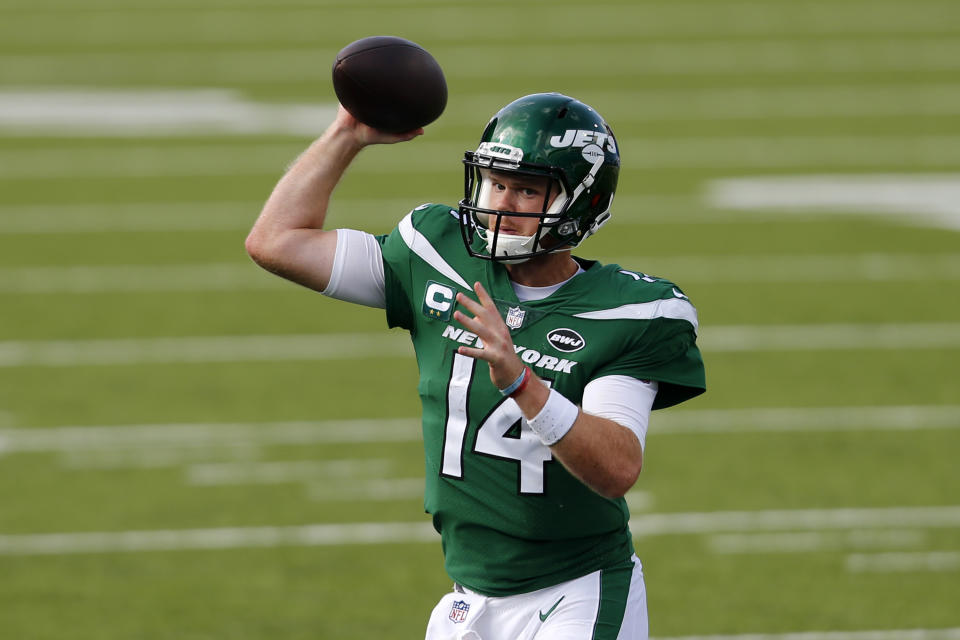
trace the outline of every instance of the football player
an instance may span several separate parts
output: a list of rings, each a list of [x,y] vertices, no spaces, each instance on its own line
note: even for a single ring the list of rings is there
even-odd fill
[[[624,496],[639,478],[650,411],[676,404],[705,391],[704,369],[696,343],[697,311],[675,284],[638,272],[577,257],[570,252],[609,220],[619,172],[619,149],[611,129],[594,109],[567,96],[553,93],[525,96],[505,106],[488,123],[475,150],[465,153],[465,195],[456,208],[439,204],[420,205],[406,215],[389,235],[375,236],[355,229],[323,230],[332,191],[355,156],[368,145],[409,141],[423,131],[391,135],[363,125],[341,108],[335,121],[277,184],[247,240],[248,253],[266,269],[338,299],[384,309],[388,325],[409,330],[420,365],[426,480],[425,507],[442,539],[446,569],[455,584],[434,609],[428,624],[426,639],[471,638],[475,640],[639,640],[647,637],[646,587],[628,527],[629,513]]]

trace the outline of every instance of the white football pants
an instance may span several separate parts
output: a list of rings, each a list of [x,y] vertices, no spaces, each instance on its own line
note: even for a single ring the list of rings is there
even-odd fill
[[[640,560],[634,555],[632,568],[598,571],[565,583],[521,595],[502,597],[490,597],[471,592],[454,591],[445,595],[433,610],[428,624],[425,640],[648,640],[648,626],[645,586]]]

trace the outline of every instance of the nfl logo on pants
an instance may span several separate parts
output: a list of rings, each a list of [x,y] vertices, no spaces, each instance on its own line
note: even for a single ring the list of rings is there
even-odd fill
[[[460,623],[465,621],[469,612],[470,606],[467,602],[462,600],[458,601],[454,601],[448,618],[455,623]]]

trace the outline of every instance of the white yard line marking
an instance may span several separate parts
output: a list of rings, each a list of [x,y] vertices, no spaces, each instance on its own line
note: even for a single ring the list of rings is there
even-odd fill
[[[960,280],[960,253],[923,254],[853,253],[836,255],[825,254],[798,255],[720,255],[707,257],[701,256],[631,256],[606,258],[605,262],[611,262],[627,266],[639,265],[650,274],[664,274],[680,283],[693,282],[855,282],[867,281],[886,282],[929,280]]]
[[[851,350],[904,349],[935,349],[960,347],[960,323],[919,323],[915,324],[828,324],[806,325],[756,325],[707,327],[701,330],[698,340],[704,351],[725,352]]]
[[[180,467],[184,465],[206,463],[213,461],[255,461],[261,458],[263,454],[261,444],[253,442],[238,441],[232,442],[184,445],[179,446],[162,444],[151,446],[147,445],[111,446],[107,444],[102,447],[60,449],[59,461],[62,468],[72,470],[162,469]],[[0,432],[0,456],[3,452],[3,436]]]
[[[363,479],[341,486],[332,486],[328,483],[324,484],[314,484],[308,488],[308,495],[311,500],[328,502],[337,501],[376,501],[414,499],[422,500],[424,493],[424,478],[391,478],[389,479]]]
[[[315,482],[340,480],[347,478],[382,476],[393,466],[393,461],[386,459],[357,458],[338,460],[260,461],[204,463],[191,465],[186,468],[185,472],[187,483],[196,486],[213,486],[249,484],[253,485]]]
[[[17,233],[39,234],[174,231],[219,231],[248,230],[262,207],[262,202],[224,201],[208,202],[162,202],[55,204],[0,205],[0,233],[10,234]],[[413,207],[422,203],[406,198],[360,199],[338,198],[330,205],[330,220],[349,220],[351,224],[397,221]],[[669,199],[647,197],[638,204],[647,207],[663,207]],[[690,207],[693,201],[686,197],[681,205],[674,206],[673,210]]]
[[[429,523],[371,523],[323,524],[282,527],[248,527],[184,530],[134,531],[0,535],[0,555],[58,555],[62,554],[259,547],[433,542],[438,538]],[[960,506],[939,507],[905,507],[862,509],[786,510],[743,512],[675,513],[641,513],[631,520],[630,527],[635,536],[697,534],[733,531],[751,531],[896,528],[906,521],[919,528],[960,528]]]
[[[323,361],[333,359],[401,357],[412,355],[413,350],[407,335],[398,332],[286,335],[226,336],[128,339],[103,339],[68,341],[0,341],[0,368],[31,366],[44,367],[134,365],[237,362]],[[713,326],[702,331],[699,341],[703,350],[716,352],[806,351],[900,349],[936,349],[960,347],[960,323],[916,323],[912,324],[758,325]]]
[[[960,150],[949,145],[960,144],[960,137],[908,136],[829,136],[713,137],[646,139],[626,139],[623,147],[637,150],[631,160],[632,166],[650,168],[677,168],[725,169],[758,167],[773,168],[821,168],[825,166],[849,168],[951,168],[960,163]]]
[[[909,223],[942,226],[953,229],[960,229],[960,173],[938,174],[807,175],[803,176],[752,177],[717,180],[708,184],[706,198],[713,207],[791,211],[825,210],[831,212],[857,213],[889,216]]]
[[[13,535],[0,535],[0,555],[55,555],[85,553],[104,553],[179,550],[202,550],[290,546],[324,546],[335,545],[435,542],[439,538],[430,523],[383,522],[379,523],[323,524],[283,527],[250,527],[180,530],[134,531]]]
[[[933,551],[931,552],[906,552],[860,553],[847,555],[845,565],[848,572],[857,573],[926,572],[960,571],[960,551]]]
[[[872,116],[949,115],[960,113],[960,88],[946,84],[906,84],[898,85],[853,84],[840,86],[731,87],[715,88],[699,87],[674,89],[662,88],[655,90],[623,90],[615,93],[591,92],[591,101],[604,105],[603,114],[612,123],[691,119],[712,121],[719,120],[735,120],[801,118],[805,119]],[[484,100],[481,96],[472,96],[467,106],[495,103],[495,95]],[[483,115],[478,111],[470,114],[475,120]],[[458,117],[463,117],[465,112],[458,112]]]
[[[644,257],[615,257],[605,260],[628,266],[639,264],[652,274],[665,273],[679,282],[889,282],[936,280],[949,281],[960,279],[960,253],[939,254],[872,254],[787,256],[736,256],[648,258]],[[54,294],[69,293],[229,291],[279,289],[286,285],[283,280],[271,275],[247,261],[240,263],[76,266],[0,267],[0,293]]]
[[[633,138],[621,140],[623,147],[637,150],[631,157],[632,166],[639,169],[648,168],[748,169],[757,167],[792,168],[821,168],[825,166],[868,169],[918,168],[937,169],[951,168],[960,163],[960,136],[942,135],[820,136]],[[232,144],[126,145],[24,149],[0,151],[0,176],[3,180],[205,176],[279,175],[304,149],[300,143],[276,143],[242,140]],[[400,147],[361,157],[351,171],[362,174],[429,172],[452,174],[457,168],[449,159],[462,156],[464,144],[453,142],[420,142],[415,150]],[[417,162],[411,162],[412,153],[416,153]]]
[[[630,528],[634,536],[718,533],[735,532],[837,530],[879,528],[902,528],[905,522],[916,528],[960,528],[960,506],[935,507],[850,508],[828,509],[708,512],[641,514],[631,520]]]
[[[847,631],[817,631],[774,633],[755,633],[724,635],[699,635],[666,637],[662,636],[651,636],[651,640],[960,640],[960,628],[945,628],[943,629],[907,629],[885,630]]]
[[[707,433],[823,431],[836,432],[851,430],[904,430],[935,429],[960,429],[960,405],[928,405],[924,406],[884,406],[722,409],[680,410],[655,413],[652,419],[654,437],[661,434]]]
[[[215,450],[243,456],[254,448],[269,445],[404,442],[418,442],[422,437],[419,417],[407,418],[248,423],[194,423],[100,426],[72,426],[0,429],[0,454],[55,452],[66,454],[80,466],[123,465],[141,460],[138,451],[152,453],[143,463],[147,466],[170,466],[192,461]],[[893,406],[679,410],[654,413],[652,431],[655,437],[696,433],[779,432],[807,431],[960,429],[960,405],[902,406]]]
[[[174,135],[272,134],[315,135],[335,118],[336,104],[268,104],[249,101],[237,92],[218,89],[186,90],[88,90],[52,89],[48,90],[0,90],[0,130],[9,136],[49,136],[80,135],[104,137],[164,137]]]
[[[489,15],[484,6],[458,5],[456,12],[438,15],[433,12],[437,6],[451,7],[439,0],[407,2],[393,11],[387,6],[371,7],[343,2],[287,2],[271,11],[267,20],[262,12],[209,3],[184,7],[168,0],[163,5],[167,10],[158,13],[154,7],[138,5],[136,13],[125,5],[99,2],[80,12],[72,5],[64,5],[61,10],[69,19],[54,21],[28,3],[9,0],[3,6],[9,25],[2,33],[9,43],[43,46],[54,40],[63,47],[96,43],[100,46],[135,45],[173,46],[191,44],[270,45],[277,41],[315,46],[317,42],[327,40],[342,24],[366,24],[374,15],[389,20],[400,10],[404,19],[417,24],[422,37],[436,39],[450,32],[453,19],[465,24],[478,24]],[[716,4],[695,2],[678,5],[652,6],[634,5],[627,8],[619,4],[591,4],[591,21],[604,25],[604,36],[611,39],[626,36],[634,38],[684,36],[760,35],[766,37],[799,34],[873,34],[942,33],[953,6],[939,2],[917,2],[915,11],[908,11],[903,4],[887,2],[871,3],[869,12],[852,3],[804,3],[805,12],[786,4],[779,12],[762,3],[744,2]],[[531,38],[527,20],[511,20],[498,24],[497,33],[500,39]],[[544,34],[568,33],[570,26],[563,13],[536,16]],[[330,21],[326,12],[336,6],[338,21]],[[214,22],[225,26],[218,30],[210,29]],[[21,14],[9,11],[19,7]]]
[[[823,532],[817,531],[803,532],[720,534],[709,536],[705,543],[714,553],[727,554],[800,553],[870,548],[918,547],[925,543],[927,537],[924,531],[917,530],[896,529],[898,530],[854,530],[847,532]]]
[[[271,104],[249,100],[238,92],[220,89],[167,90],[147,89],[136,90],[53,88],[0,90],[0,130],[9,136],[52,136],[149,137],[193,134],[220,135],[282,134],[317,135],[335,116],[336,104]],[[899,85],[752,87],[662,89],[655,91],[634,91],[615,95],[594,94],[594,100],[612,105],[603,112],[611,122],[704,119],[806,118],[929,115],[951,115],[960,113],[960,89],[952,85],[903,84]],[[465,109],[445,115],[445,122],[471,123],[489,115],[487,105],[499,103],[501,96],[464,95]],[[625,97],[632,108],[619,111],[617,106]]]
[[[408,335],[399,333],[381,332],[365,334],[347,334],[268,336],[222,336],[140,339],[112,339],[77,341],[46,341],[0,342],[0,367],[37,366],[82,366],[189,363],[241,362],[321,361],[335,359],[401,357],[412,355],[413,351]]]
[[[245,423],[187,423],[113,426],[67,426],[47,428],[11,429],[0,430],[0,453],[104,451],[124,451],[136,448],[160,449],[167,448],[207,449],[217,447],[351,443],[412,442],[421,439],[421,424],[419,418],[385,418],[379,419]]]
[[[439,53],[446,69],[455,70],[460,77],[473,79],[495,77],[522,56],[530,68],[552,69],[559,57],[564,60],[564,76],[624,77],[648,75],[708,75],[763,73],[827,73],[846,74],[889,71],[948,71],[960,68],[960,44],[950,34],[918,38],[851,39],[848,35],[819,38],[788,37],[779,40],[734,38],[673,42],[639,42],[635,40],[591,43],[591,56],[570,57],[561,43],[504,42],[493,48],[481,42],[445,47]],[[271,48],[233,46],[208,52],[203,57],[183,48],[139,51],[126,49],[110,52],[23,53],[0,56],[0,85],[15,86],[62,83],[66,77],[81,85],[133,85],[147,81],[154,85],[210,83],[233,86],[246,83],[273,84],[300,82],[316,73],[315,56],[305,55],[303,47]],[[617,65],[596,65],[595,59],[618,59]],[[477,59],[485,59],[485,65],[476,65]]]
[[[44,234],[173,231],[224,231],[249,229],[263,203],[251,202],[219,202],[143,202],[121,203],[44,204],[7,205],[0,207],[0,234]]]
[[[167,265],[134,265],[0,268],[0,293],[58,294],[62,293],[81,294],[119,292],[169,292],[257,290],[282,288],[285,282],[248,262],[235,264],[229,263]]]

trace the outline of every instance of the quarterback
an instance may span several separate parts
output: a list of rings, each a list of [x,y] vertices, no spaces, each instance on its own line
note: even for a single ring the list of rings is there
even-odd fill
[[[363,125],[341,107],[335,121],[298,159],[274,189],[246,242],[249,255],[264,268],[337,299],[384,309],[388,325],[408,330],[419,362],[426,478],[425,507],[442,539],[446,570],[455,584],[431,613],[426,640],[639,640],[647,638],[646,595],[640,561],[634,553],[624,495],[639,478],[650,411],[676,404],[705,391],[704,369],[696,343],[698,314],[677,285],[639,272],[574,256],[571,251],[608,221],[619,175],[620,153],[612,130],[592,108],[568,96],[551,93],[525,96],[504,107],[488,123],[475,150],[465,153],[465,193],[457,208],[434,203],[417,206],[388,235],[376,236],[354,229],[323,230],[332,191],[353,159],[365,146],[409,141],[424,131],[390,134]]]

